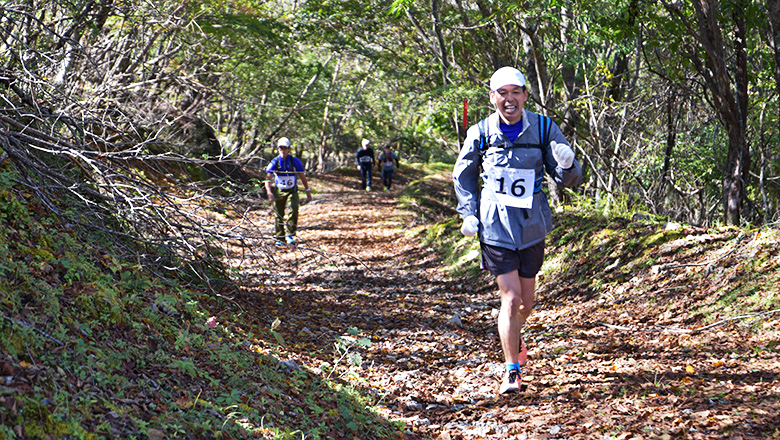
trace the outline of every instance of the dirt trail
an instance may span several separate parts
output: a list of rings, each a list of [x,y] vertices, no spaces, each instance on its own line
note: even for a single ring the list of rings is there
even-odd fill
[[[670,332],[628,331],[627,327],[654,319],[655,310],[604,304],[603,299],[582,297],[557,281],[540,279],[537,306],[523,333],[530,348],[523,393],[507,397],[494,394],[503,366],[494,318],[498,302],[493,283],[446,279],[434,252],[405,234],[418,219],[400,206],[397,192],[357,191],[354,178],[333,177],[312,179],[320,191],[314,203],[301,207],[299,245],[278,247],[268,254],[280,265],[263,273],[263,320],[281,319],[285,337],[307,344],[308,353],[290,352],[289,356],[312,368],[334,359],[333,342],[354,326],[373,341],[370,348],[362,349],[363,365],[358,372],[369,392],[375,395],[383,416],[408,423],[407,438],[473,439],[714,438],[780,438],[778,404],[780,369],[776,350],[752,351],[761,341],[724,331],[693,335]]]

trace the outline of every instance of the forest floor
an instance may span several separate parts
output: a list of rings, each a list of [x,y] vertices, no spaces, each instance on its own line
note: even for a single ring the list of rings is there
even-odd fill
[[[432,247],[422,245],[417,232],[426,227],[417,214],[400,204],[400,187],[411,180],[401,172],[392,191],[360,191],[356,175],[333,175],[310,178],[318,192],[313,203],[301,207],[297,245],[276,247],[268,254],[273,263],[250,275],[259,281],[236,299],[261,327],[277,322],[277,330],[289,344],[284,356],[319,374],[321,365],[338,365],[339,374],[376,399],[371,403],[386,420],[406,422],[406,439],[671,439],[739,439],[780,438],[780,357],[778,353],[778,315],[771,313],[726,321],[707,328],[699,306],[714,302],[710,286],[730,281],[730,269],[739,263],[725,258],[714,268],[705,266],[728,248],[729,241],[708,252],[687,251],[683,261],[688,268],[639,269],[623,284],[599,291],[578,289],[581,277],[596,278],[613,269],[582,260],[568,263],[585,267],[560,276],[539,275],[536,306],[522,333],[530,349],[521,394],[496,395],[504,365],[495,320],[499,304],[496,284],[487,277],[453,277]],[[370,339],[370,345],[352,345],[351,352],[361,355],[356,367],[333,348],[340,336]],[[706,230],[689,234],[702,242],[719,240]],[[770,264],[778,265],[776,247],[769,250]],[[362,438],[359,434],[333,433],[340,438]],[[436,184],[444,188],[451,184],[444,174]],[[550,244],[547,257],[552,259],[556,249]],[[694,276],[688,269],[702,270]]]

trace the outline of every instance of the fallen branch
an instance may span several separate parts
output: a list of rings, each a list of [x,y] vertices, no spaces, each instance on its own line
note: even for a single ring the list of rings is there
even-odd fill
[[[28,327],[60,345],[60,346],[64,346],[65,344],[51,335],[47,333],[24,321],[19,320],[8,317],[4,315],[0,315],[3,318],[11,322],[20,326]]]
[[[776,309],[770,311],[759,313],[755,313],[739,315],[734,317],[724,319],[715,323],[696,329],[692,331],[694,334],[711,329],[732,321],[749,318],[768,316],[769,315],[780,312],[780,309]]]
[[[739,243],[747,237],[744,233],[740,233],[736,238],[734,246],[730,251],[723,255],[719,257],[712,260],[701,263],[673,264],[672,263],[654,267],[654,271],[657,272],[678,268],[687,267],[692,267],[709,266],[720,260],[724,259],[736,251],[738,248]]]
[[[727,323],[738,320],[750,318],[764,317],[772,314],[780,312],[780,308],[766,312],[745,314],[727,318],[705,326],[693,329],[685,329],[670,327],[648,327],[644,328],[635,326],[621,326],[599,321],[597,325],[622,331],[662,332],[667,331],[667,332],[689,334],[693,335],[719,327]]]

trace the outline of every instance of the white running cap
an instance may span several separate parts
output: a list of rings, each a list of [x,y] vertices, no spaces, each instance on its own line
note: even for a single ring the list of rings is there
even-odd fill
[[[507,85],[514,85],[523,87],[526,86],[526,81],[524,76],[517,68],[506,66],[499,69],[491,76],[490,83],[490,87],[491,91],[495,91]]]

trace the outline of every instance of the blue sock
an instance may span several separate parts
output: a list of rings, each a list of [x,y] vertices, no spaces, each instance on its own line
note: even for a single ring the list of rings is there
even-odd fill
[[[521,370],[521,366],[520,366],[519,362],[515,362],[517,363],[510,363],[512,364],[507,363],[506,366],[506,371],[518,370],[519,371]]]

